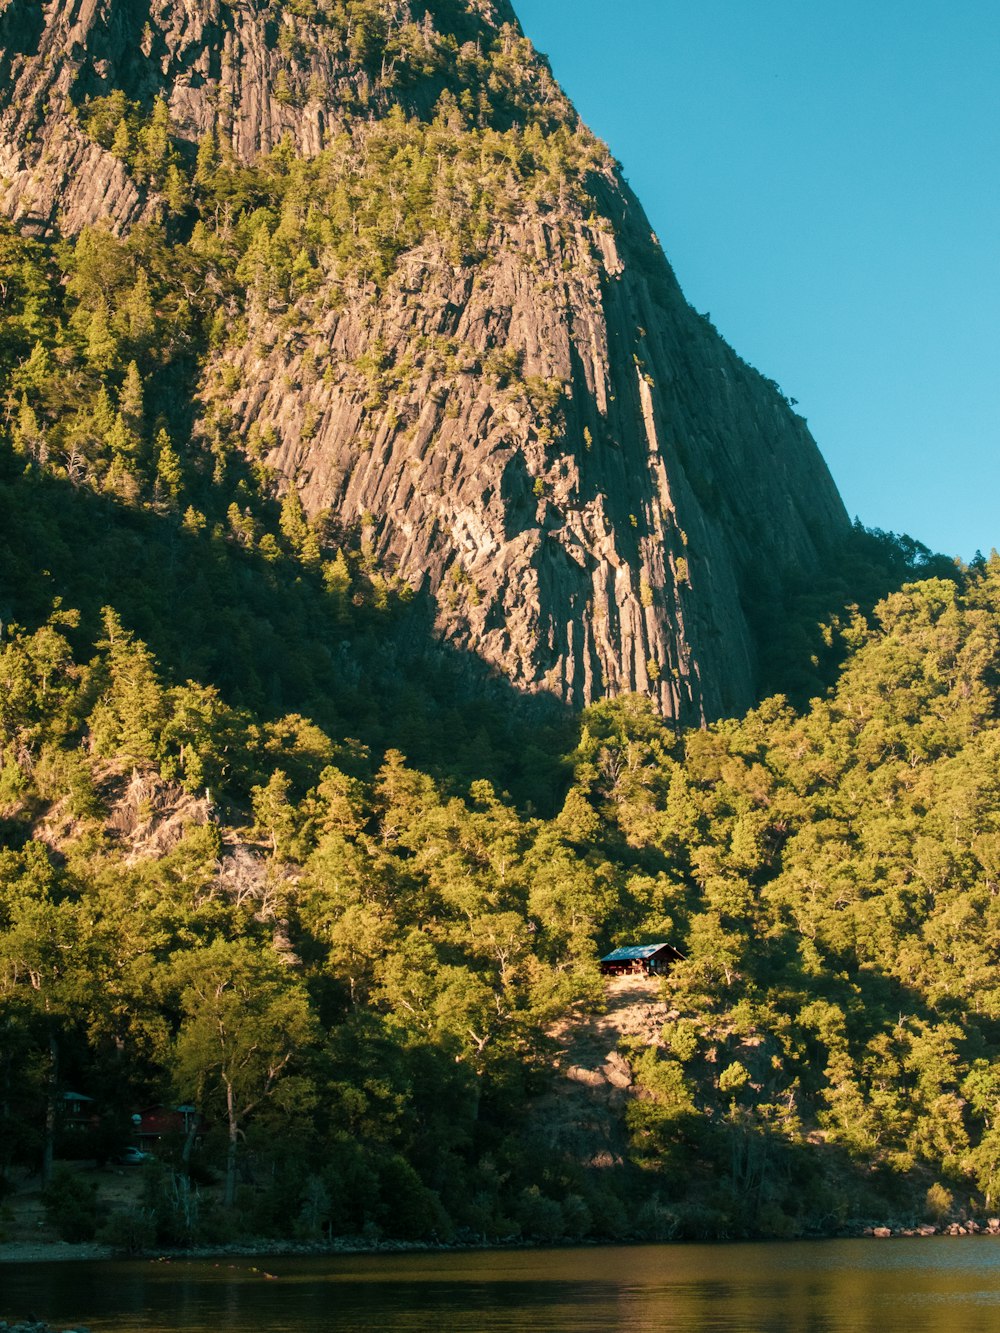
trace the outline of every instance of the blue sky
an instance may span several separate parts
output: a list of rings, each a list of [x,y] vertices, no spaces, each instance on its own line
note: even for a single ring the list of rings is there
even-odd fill
[[[738,353],[798,400],[852,515],[965,559],[1000,542],[1000,0],[586,0],[513,0],[524,27],[592,129],[607,141],[641,199],[690,302],[710,317]]]

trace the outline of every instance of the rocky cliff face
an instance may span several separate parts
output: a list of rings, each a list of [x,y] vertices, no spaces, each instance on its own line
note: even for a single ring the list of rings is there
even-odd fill
[[[106,221],[118,232],[169,215],[163,179],[136,169],[121,145],[101,146],[89,109],[117,89],[144,114],[162,97],[179,159],[192,170],[198,141],[236,163],[252,164],[273,148],[324,164],[331,143],[365,158],[374,124],[448,124],[494,163],[511,154],[502,206],[479,201],[476,245],[458,245],[440,220],[399,242],[406,221],[390,208],[372,224],[393,256],[381,271],[317,261],[311,282],[276,293],[258,278],[234,339],[205,362],[202,404],[224,402],[240,437],[262,440],[281,488],[296,487],[306,508],[437,600],[440,630],[528,691],[549,692],[575,705],[633,689],[649,693],[665,715],[688,721],[742,709],[753,701],[757,650],[747,611],[748,586],[778,595],[786,571],[814,568],[848,524],[842,504],[808,431],[774,386],[740,361],[707,321],[688,306],[640,207],[605,154],[592,147],[540,183],[523,162],[587,138],[543,62],[527,46],[507,5],[486,0],[345,0],[241,3],[129,0],[6,0],[0,11],[0,198],[7,214],[34,232],[68,232]],[[426,192],[440,194],[449,169],[440,157]],[[191,227],[192,215],[178,207],[168,227]],[[468,178],[447,179],[459,207]],[[347,227],[360,208],[355,194],[345,203]]]
[[[241,162],[250,163],[291,134],[299,153],[317,154],[326,138],[398,104],[412,114],[426,115],[450,79],[448,67],[459,51],[482,48],[504,24],[517,23],[507,0],[463,0],[411,5],[403,0],[342,0],[329,3],[259,0],[48,0],[0,0],[0,198],[5,213],[26,224],[75,232],[83,226],[108,220],[118,229],[158,214],[158,201],[81,128],[78,111],[88,100],[119,90],[146,108],[158,95],[168,99],[176,136],[191,147],[208,131],[217,131]],[[551,79],[541,67],[538,74],[548,97],[557,95]],[[410,28],[402,45],[392,37]]]

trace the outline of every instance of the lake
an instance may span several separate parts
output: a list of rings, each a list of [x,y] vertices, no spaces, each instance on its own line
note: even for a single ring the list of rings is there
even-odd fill
[[[29,1311],[61,1328],[79,1320],[97,1333],[317,1333],[321,1330],[464,1330],[545,1333],[617,1329],[666,1333],[983,1333],[1000,1329],[1000,1241],[991,1238],[862,1240],[696,1246],[679,1245],[334,1257],[0,1265],[0,1318],[22,1317]]]

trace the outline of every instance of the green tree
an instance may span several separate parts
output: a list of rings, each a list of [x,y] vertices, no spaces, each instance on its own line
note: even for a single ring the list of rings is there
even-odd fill
[[[290,1117],[309,1109],[315,1093],[306,1071],[309,1052],[317,1036],[316,1023],[301,981],[268,950],[245,940],[231,942],[220,940],[203,948],[186,951],[174,959],[170,981],[178,992],[182,1019],[170,1061],[178,1094],[223,1117],[227,1132],[226,1168],[224,1202],[229,1209],[235,1202],[239,1151],[249,1123],[268,1104]]]
[[[99,645],[104,651],[104,659],[97,672],[107,683],[89,719],[95,745],[99,751],[108,755],[117,754],[130,761],[152,761],[158,756],[161,731],[167,717],[165,695],[159,680],[155,661],[145,644],[124,628],[116,612],[106,606],[102,612],[105,637]]]

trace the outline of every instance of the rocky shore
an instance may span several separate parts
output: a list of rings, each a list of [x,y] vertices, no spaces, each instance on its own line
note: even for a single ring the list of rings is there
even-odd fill
[[[868,1226],[863,1229],[863,1235],[881,1239],[896,1237],[906,1237],[944,1235],[954,1237],[974,1235],[1000,1236],[1000,1218],[992,1217],[983,1222],[978,1222],[973,1219],[965,1219],[961,1222],[956,1221],[939,1225],[925,1224],[913,1227],[899,1226]]]

